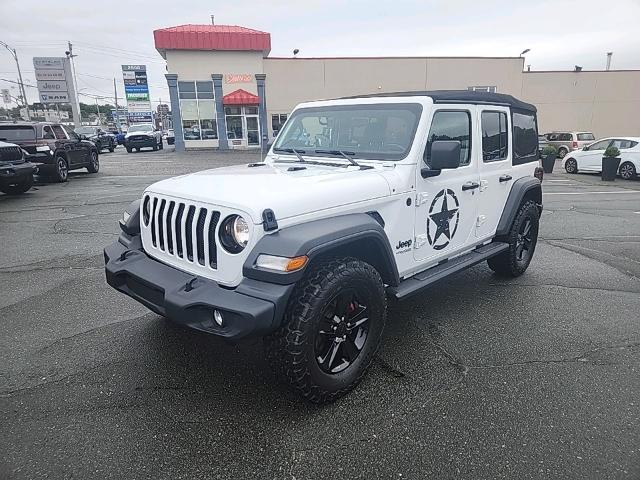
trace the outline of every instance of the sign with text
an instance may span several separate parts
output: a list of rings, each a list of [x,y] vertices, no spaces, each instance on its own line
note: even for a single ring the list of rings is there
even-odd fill
[[[242,83],[251,83],[253,80],[253,76],[250,74],[236,74],[230,73],[232,74],[225,74],[225,83],[229,84]]]
[[[71,103],[70,97],[68,92],[61,92],[57,93],[51,92],[40,93],[40,103]]]
[[[65,80],[65,73],[63,69],[46,69],[42,70],[36,70],[36,80],[40,81],[41,80]]]
[[[1,93],[3,100],[4,103],[7,104],[11,103],[11,99],[9,89],[3,89],[2,88]]]
[[[64,57],[34,57],[33,62],[39,95],[41,103],[70,103],[69,86],[66,79],[65,68],[65,62],[69,61]]]
[[[62,80],[37,80],[37,87],[40,93],[49,92],[67,92],[67,85],[66,81]]]
[[[33,60],[34,67],[36,70],[55,69],[60,70],[64,69],[64,65],[65,57],[34,57]]]
[[[125,91],[125,97],[127,101],[129,113],[128,117],[129,123],[138,123],[151,121],[151,111],[152,111],[148,86],[147,79],[146,65],[122,65],[123,79]]]

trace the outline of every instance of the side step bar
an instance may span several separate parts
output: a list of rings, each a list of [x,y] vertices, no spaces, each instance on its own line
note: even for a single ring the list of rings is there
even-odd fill
[[[437,282],[453,274],[460,272],[492,257],[508,249],[510,244],[502,242],[494,242],[489,244],[478,247],[473,251],[461,256],[447,261],[404,280],[396,287],[390,287],[386,290],[391,296],[397,299],[404,299]]]

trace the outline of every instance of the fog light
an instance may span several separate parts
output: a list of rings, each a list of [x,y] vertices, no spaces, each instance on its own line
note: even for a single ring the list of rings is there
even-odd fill
[[[217,324],[222,327],[223,325],[223,318],[222,314],[219,310],[215,309],[213,315],[214,319]]]

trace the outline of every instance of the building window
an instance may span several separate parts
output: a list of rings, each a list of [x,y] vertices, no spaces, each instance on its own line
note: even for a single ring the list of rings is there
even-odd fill
[[[278,133],[279,132],[286,121],[288,117],[288,114],[272,114],[272,126],[273,136],[276,137]]]
[[[428,166],[429,164],[432,143],[439,140],[448,141],[459,141],[461,146],[460,155],[460,166],[464,166],[469,164],[471,159],[471,119],[469,111],[453,111],[441,110],[434,113],[425,153],[425,160]]]
[[[178,84],[182,122],[184,140],[207,140],[218,139],[215,103],[214,98],[213,82],[209,81],[199,81],[195,82],[179,81]]]
[[[481,92],[496,93],[497,91],[497,87],[495,86],[471,86],[467,88],[470,91]]]
[[[507,141],[507,116],[505,112],[489,111],[483,111],[481,115],[483,161],[487,162],[506,159],[508,150]]]
[[[513,164],[516,165],[534,161],[538,161],[538,155],[537,151],[538,145],[538,139],[535,115],[532,113],[521,113],[513,112],[512,116],[513,160]]]

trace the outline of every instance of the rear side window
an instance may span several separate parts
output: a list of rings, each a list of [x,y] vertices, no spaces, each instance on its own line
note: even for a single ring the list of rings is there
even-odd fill
[[[591,141],[595,140],[595,138],[593,134],[591,133],[578,133],[577,136],[577,140],[580,141]]]
[[[471,118],[468,111],[448,111],[440,110],[434,114],[429,134],[424,158],[427,165],[429,165],[432,143],[439,140],[459,141],[461,145],[460,158],[460,166],[469,165],[471,157]]]
[[[483,161],[488,162],[506,159],[508,150],[507,141],[507,118],[506,113],[494,111],[483,111],[481,115]]]
[[[513,134],[513,164],[516,165],[536,161],[538,160],[538,139],[535,115],[532,113],[528,113],[513,112],[512,116]]]
[[[52,125],[52,128],[55,135],[56,139],[60,140],[65,139],[67,138],[64,131],[60,125]]]
[[[0,140],[11,142],[16,142],[36,139],[36,133],[35,129],[31,126],[13,125],[0,125]]]
[[[573,140],[572,135],[571,133],[564,133],[559,135],[559,140],[562,141],[571,141]]]

